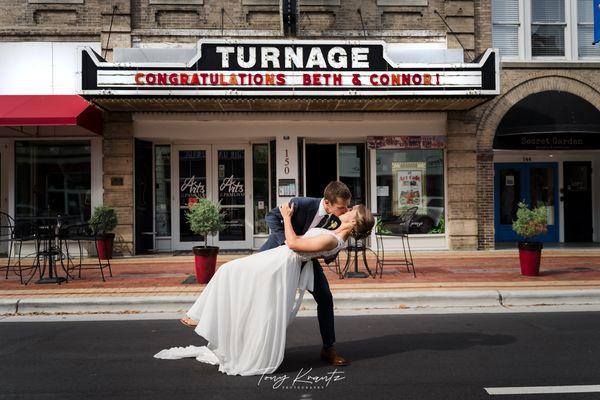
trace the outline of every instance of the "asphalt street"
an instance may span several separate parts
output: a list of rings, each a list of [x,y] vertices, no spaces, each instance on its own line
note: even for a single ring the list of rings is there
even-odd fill
[[[279,370],[274,375],[246,377],[223,375],[215,366],[199,363],[195,359],[163,360],[152,358],[156,352],[167,347],[205,344],[204,340],[175,320],[86,321],[74,322],[0,322],[0,399],[196,399],[416,399],[420,400],[477,399],[600,399],[600,393],[490,395],[484,388],[579,385],[600,385],[600,312],[564,313],[400,315],[336,317],[337,348],[341,355],[353,362],[349,367],[335,368],[319,360],[320,340],[317,320],[313,317],[297,318],[289,329],[285,358]]]

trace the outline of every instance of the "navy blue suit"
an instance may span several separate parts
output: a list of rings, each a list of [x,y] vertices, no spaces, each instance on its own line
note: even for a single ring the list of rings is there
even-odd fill
[[[314,291],[310,291],[314,298],[317,304],[317,310],[319,325],[324,347],[329,347],[333,345],[335,340],[333,300],[329,285],[319,262],[316,260],[309,261],[313,263],[314,276]],[[293,198],[290,202],[294,204],[294,209],[291,220],[294,231],[298,235],[303,235],[309,228],[318,211],[321,198],[299,197]],[[270,229],[270,234],[267,240],[259,250],[263,251],[283,245],[285,241],[285,236],[282,217],[278,207],[268,212],[265,219]],[[339,219],[332,215],[329,224],[323,228],[328,228],[332,221],[338,221],[339,227]]]

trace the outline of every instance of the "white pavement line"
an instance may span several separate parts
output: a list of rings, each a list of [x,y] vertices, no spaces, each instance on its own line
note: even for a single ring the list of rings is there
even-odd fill
[[[521,387],[506,387],[484,388],[489,395],[510,395],[533,394],[557,394],[580,393],[589,393],[600,392],[600,385],[568,385],[566,386],[543,386]]]

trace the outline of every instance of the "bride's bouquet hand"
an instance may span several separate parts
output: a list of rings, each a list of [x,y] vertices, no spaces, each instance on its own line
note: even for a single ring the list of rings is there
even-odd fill
[[[292,203],[284,203],[279,206],[280,213],[281,211],[282,218],[291,218],[292,215],[294,210],[294,204]]]

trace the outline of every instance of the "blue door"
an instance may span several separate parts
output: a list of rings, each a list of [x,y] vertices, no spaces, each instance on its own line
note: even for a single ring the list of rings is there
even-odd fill
[[[545,205],[548,209],[548,232],[533,239],[537,241],[548,242],[558,242],[558,222],[558,172],[557,163],[495,163],[494,194],[495,228],[495,242],[512,242],[524,239],[515,234],[512,228],[512,221],[515,220],[519,202],[523,201],[530,206]]]

